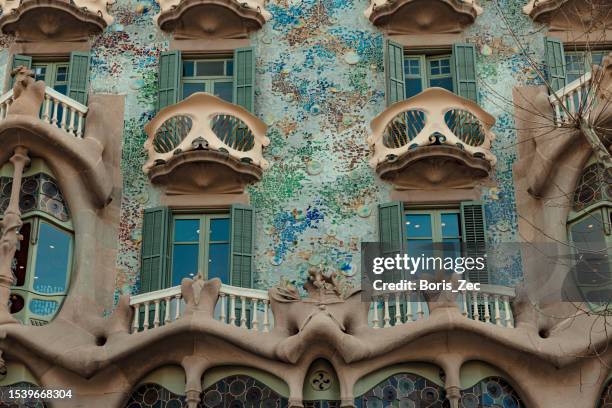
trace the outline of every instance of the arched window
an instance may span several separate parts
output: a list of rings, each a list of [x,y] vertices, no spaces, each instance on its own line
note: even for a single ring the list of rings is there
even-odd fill
[[[202,393],[201,402],[201,406],[213,408],[232,407],[285,407],[288,403],[288,399],[282,396],[266,385],[251,377],[244,375],[233,375],[225,378],[206,388]]]
[[[601,164],[591,160],[582,172],[573,196],[572,207],[567,221],[569,240],[575,256],[574,279],[583,299],[594,303],[612,301],[612,279],[610,257],[612,242],[611,226],[612,208],[612,173]]]
[[[379,407],[396,406],[396,405],[409,407],[410,406],[418,408],[423,407],[438,407],[445,408],[450,406],[446,399],[444,387],[416,374],[408,373],[396,374],[379,383],[364,394],[355,398],[355,406],[358,408]]]
[[[482,380],[471,387],[461,391],[460,407],[465,408],[495,407],[516,408],[526,408],[516,392],[502,377],[489,377]]]
[[[52,173],[41,159],[33,159],[28,169],[24,173],[21,187],[19,204],[23,223],[19,233],[24,237],[20,242],[13,261],[13,269],[16,279],[15,285],[11,288],[10,303],[11,314],[25,324],[40,325],[46,324],[55,316],[67,294],[70,275],[72,267],[73,239],[73,227],[69,211],[59,187]],[[12,186],[12,165],[8,164],[0,168],[0,214],[4,214],[9,202]]]

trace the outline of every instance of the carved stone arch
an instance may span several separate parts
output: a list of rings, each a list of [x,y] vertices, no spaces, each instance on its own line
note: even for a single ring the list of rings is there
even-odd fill
[[[354,386],[355,404],[364,407],[378,402],[383,399],[387,401],[399,401],[406,399],[413,401],[416,406],[436,406],[449,407],[444,386],[444,380],[441,375],[442,371],[438,366],[426,363],[409,363],[390,366],[372,372],[360,378]]]

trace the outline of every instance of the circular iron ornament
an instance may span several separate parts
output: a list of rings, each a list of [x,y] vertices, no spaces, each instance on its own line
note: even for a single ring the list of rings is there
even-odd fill
[[[325,370],[317,370],[312,375],[309,382],[312,388],[316,391],[325,391],[331,388],[333,383],[332,378],[329,372]]]

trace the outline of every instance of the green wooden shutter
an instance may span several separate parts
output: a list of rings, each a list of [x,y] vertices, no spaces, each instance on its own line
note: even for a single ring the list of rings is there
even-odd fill
[[[181,62],[181,55],[180,51],[168,51],[160,53],[158,79],[158,111],[168,106],[175,104],[179,101],[180,81],[182,73]]]
[[[89,78],[90,56],[89,52],[72,52],[70,58],[67,96],[85,105],[87,104]]]
[[[254,50],[251,46],[246,48],[239,48],[234,51],[233,95],[234,103],[243,107],[253,113],[254,107],[254,89],[255,67],[255,59]]]
[[[385,44],[385,53],[384,62],[386,89],[386,98],[387,106],[405,99],[405,87],[404,64],[404,53],[402,45],[389,40],[387,40]]]
[[[18,67],[19,66],[24,66],[28,68],[29,69],[31,69],[32,63],[32,58],[33,57],[25,55],[15,54],[14,53],[12,63],[12,67],[11,71]],[[12,89],[12,87],[14,83],[14,77],[10,76],[10,86]]]
[[[383,204],[379,204],[379,241],[381,242],[383,254],[391,254],[399,252],[403,252],[405,245],[405,234],[403,226],[404,210],[403,203],[397,201]]]
[[[170,210],[165,207],[157,207],[159,208],[145,209],[144,216],[142,234],[141,257],[141,293],[149,292],[165,288],[169,285],[170,279],[168,268],[168,245]]]
[[[563,41],[545,36],[545,56],[547,79],[554,91],[556,91],[562,88],[566,85],[566,68]]]
[[[234,286],[245,287],[253,287],[253,264],[254,242],[254,211],[251,207],[242,205],[233,205],[231,208],[231,235],[230,284]]]
[[[483,256],[486,249],[486,225],[483,204],[478,202],[461,202],[461,215],[463,242],[466,250],[465,257],[474,257]],[[489,276],[487,268],[480,271],[476,270],[467,271],[467,276],[468,280],[485,284],[489,284]]]
[[[453,61],[455,93],[462,97],[478,102],[478,96],[476,78],[476,67],[475,46],[472,44],[466,44],[458,43],[453,45]]]

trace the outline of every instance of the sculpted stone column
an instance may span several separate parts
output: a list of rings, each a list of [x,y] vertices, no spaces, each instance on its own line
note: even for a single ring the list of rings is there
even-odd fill
[[[19,196],[23,172],[24,168],[29,161],[28,152],[26,148],[17,146],[10,160],[14,167],[14,171],[10,201],[7,209],[4,214],[4,218],[0,223],[2,234],[0,237],[0,324],[17,322],[11,315],[8,305],[10,292],[10,286],[15,283],[15,277],[12,270],[13,259],[16,251],[18,243],[23,237],[18,233],[22,225],[21,214],[19,207]]]

